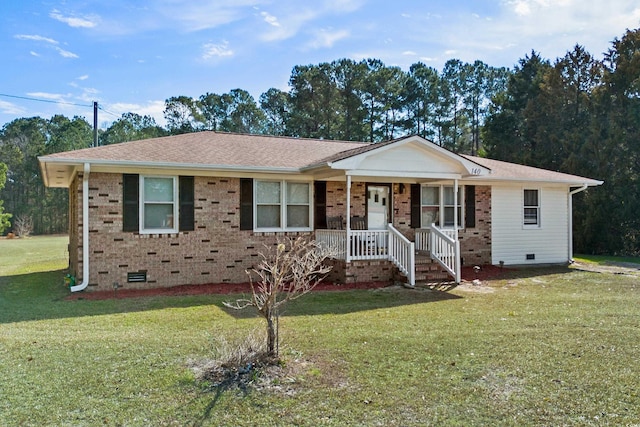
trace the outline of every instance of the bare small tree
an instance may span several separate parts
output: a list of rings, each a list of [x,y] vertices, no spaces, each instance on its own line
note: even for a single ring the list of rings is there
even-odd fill
[[[235,309],[241,309],[251,306],[255,307],[260,316],[265,319],[267,331],[267,351],[270,356],[277,357],[279,348],[278,329],[279,309],[289,301],[301,297],[309,292],[326,277],[332,267],[323,264],[324,260],[331,255],[331,250],[320,246],[313,240],[309,241],[300,237],[294,240],[290,239],[279,241],[276,247],[260,254],[262,258],[258,266],[246,272],[250,278],[252,294],[251,299],[239,299],[234,302],[224,302],[225,306]]]
[[[22,237],[28,237],[32,233],[33,229],[33,222],[31,217],[23,215],[16,218],[13,225],[14,231],[17,236]]]

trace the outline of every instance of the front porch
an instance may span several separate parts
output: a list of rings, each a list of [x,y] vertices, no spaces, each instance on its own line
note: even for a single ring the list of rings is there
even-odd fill
[[[458,284],[461,279],[461,267],[460,244],[457,238],[457,229],[441,229],[434,224],[429,228],[415,229],[415,242],[411,241],[396,229],[392,224],[388,222],[386,230],[358,230],[322,229],[316,230],[316,239],[318,243],[331,249],[334,253],[334,258],[349,264],[355,261],[390,261],[406,279],[409,286],[415,286],[417,281],[416,266],[416,253],[426,254],[439,265]]]
[[[404,276],[412,287],[416,281],[416,254],[426,254],[457,282],[461,279],[460,271],[462,259],[460,240],[464,238],[468,259],[472,263],[490,263],[490,186],[475,187],[478,180],[490,174],[489,169],[419,138],[410,138],[402,141],[391,141],[340,155],[313,169],[315,184],[315,203],[314,228],[317,240],[336,252],[335,259],[342,261],[347,269],[354,263],[392,263]]]

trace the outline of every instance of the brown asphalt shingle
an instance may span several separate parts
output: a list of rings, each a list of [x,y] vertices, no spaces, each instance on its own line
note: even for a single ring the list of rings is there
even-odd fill
[[[50,160],[75,163],[92,162],[142,164],[154,163],[162,165],[185,166],[201,166],[209,168],[268,169],[299,170],[320,166],[367,152],[386,145],[392,144],[405,138],[377,143],[369,143],[227,133],[206,131],[194,133],[142,140],[53,154],[40,158],[45,163]],[[491,170],[491,174],[482,178],[493,180],[510,180],[585,183],[598,186],[599,181],[542,169],[478,157],[463,155],[461,156]]]
[[[206,131],[180,135],[142,140],[53,154],[42,159],[64,159],[77,161],[155,162],[165,164],[184,165],[229,166],[243,167],[299,169],[344,151],[370,146],[364,143],[252,135],[222,133]]]

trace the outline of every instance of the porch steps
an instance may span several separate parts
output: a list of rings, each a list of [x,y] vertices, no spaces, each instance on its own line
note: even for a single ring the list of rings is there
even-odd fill
[[[451,276],[435,261],[431,259],[430,254],[425,251],[416,251],[415,260],[415,281],[417,286],[422,285],[435,283],[448,282],[452,280]],[[407,281],[406,276],[398,271],[397,270],[395,279],[399,281]]]

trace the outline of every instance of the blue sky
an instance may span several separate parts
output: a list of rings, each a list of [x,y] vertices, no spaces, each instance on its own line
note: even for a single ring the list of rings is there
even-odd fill
[[[456,58],[469,62],[479,59],[491,65],[511,67],[533,49],[552,60],[562,56],[578,42],[598,59],[626,29],[640,28],[640,4],[635,0],[472,0],[457,1],[319,0],[313,2],[296,0],[150,0],[146,1],[126,0],[74,0],[12,1],[4,0],[0,6],[0,51],[3,59],[0,71],[0,126],[19,117],[39,116],[48,118],[55,114],[80,115],[92,122],[92,101],[98,101],[101,107],[99,121],[102,128],[126,111],[153,116],[159,124],[164,125],[162,114],[165,98],[181,95],[196,97],[208,92],[223,93],[235,88],[246,89],[256,98],[271,87],[288,90],[287,83],[293,66],[321,63],[341,58],[378,58],[388,65],[397,65],[406,70],[413,63],[421,61],[440,70],[447,59]],[[15,97],[37,98],[54,102],[38,102]]]

